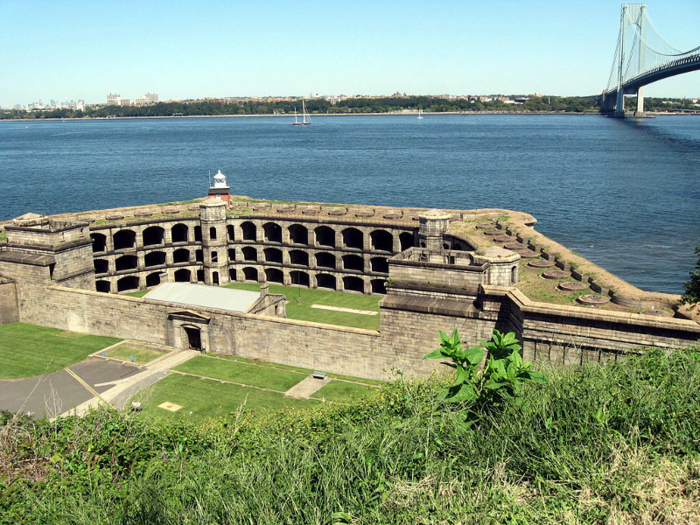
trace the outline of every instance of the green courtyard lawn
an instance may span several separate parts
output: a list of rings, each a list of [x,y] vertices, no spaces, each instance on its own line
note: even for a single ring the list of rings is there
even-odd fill
[[[132,363],[131,359],[132,355],[134,358],[133,362],[140,364],[146,364],[166,354],[165,352],[144,346],[125,343],[120,345],[105,352],[107,357],[118,359]]]
[[[287,317],[293,319],[344,326],[373,330],[380,330],[380,320],[379,315],[367,315],[311,308],[312,304],[318,304],[336,307],[379,312],[378,302],[382,297],[367,295],[346,293],[270,284],[269,293],[286,295],[288,302],[286,306]],[[259,291],[261,285],[257,283],[231,283],[225,287],[247,290]]]
[[[58,329],[19,323],[0,325],[0,379],[14,379],[34,376],[51,373],[70,365],[83,360],[89,355],[102,349],[118,343],[120,339],[69,332]]]
[[[174,370],[186,373],[268,389],[285,392],[308,376],[310,374],[287,370],[277,369],[252,363],[239,362],[204,356],[198,356],[174,368]]]
[[[235,413],[241,405],[245,404],[245,410],[261,410],[278,411],[293,407],[303,408],[315,405],[319,401],[288,398],[280,393],[268,391],[221,382],[215,380],[173,373],[133,397],[132,401],[142,402],[143,414],[161,419],[172,419],[187,418],[195,420],[219,416],[228,416]],[[165,402],[175,403],[184,407],[174,413],[157,406]]]
[[[370,395],[379,390],[365,384],[352,383],[344,381],[332,380],[329,383],[314,393],[312,397],[318,399],[322,399],[326,401],[341,402],[349,402],[354,401],[363,396]]]

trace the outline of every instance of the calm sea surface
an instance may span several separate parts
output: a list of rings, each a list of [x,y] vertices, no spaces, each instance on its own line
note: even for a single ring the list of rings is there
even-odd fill
[[[291,126],[289,118],[222,118],[32,122],[0,122],[0,221],[31,211],[48,214],[191,199],[207,193],[209,171],[223,170],[235,194],[271,199],[466,209],[497,207],[529,212],[539,220],[536,229],[643,289],[679,293],[694,266],[693,248],[700,244],[700,117],[664,117],[642,121],[610,119],[595,116],[427,115],[423,121],[409,116],[316,117],[310,127]]]

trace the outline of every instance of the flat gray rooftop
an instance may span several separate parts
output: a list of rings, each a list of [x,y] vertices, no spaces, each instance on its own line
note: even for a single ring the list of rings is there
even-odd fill
[[[143,297],[151,300],[181,304],[187,306],[197,306],[243,313],[247,312],[261,296],[260,292],[249,291],[177,282],[170,282],[162,284]]]

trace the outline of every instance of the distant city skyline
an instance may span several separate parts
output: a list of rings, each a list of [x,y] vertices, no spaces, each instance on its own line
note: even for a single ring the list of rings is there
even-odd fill
[[[46,100],[84,100],[87,104],[104,103],[108,93],[122,93],[126,99],[158,92],[160,100],[229,97],[296,96],[353,94],[388,95],[397,91],[420,95],[472,95],[501,94],[594,95],[606,88],[619,27],[620,2],[616,0],[569,1],[535,0],[526,4],[512,0],[495,0],[487,4],[466,0],[440,0],[430,2],[388,0],[376,3],[360,0],[338,4],[310,0],[302,6],[276,0],[257,2],[243,0],[234,3],[214,0],[203,5],[177,0],[89,2],[85,0],[3,0],[0,4],[0,17],[7,22],[0,33],[0,69],[0,107]],[[649,15],[664,38],[684,51],[700,45],[696,22],[700,17],[700,2],[687,0],[647,2]],[[700,97],[700,72],[692,72],[649,85],[645,95],[653,97]]]

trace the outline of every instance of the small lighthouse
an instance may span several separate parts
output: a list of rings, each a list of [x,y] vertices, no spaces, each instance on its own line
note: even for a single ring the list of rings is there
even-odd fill
[[[213,178],[215,183],[209,189],[208,197],[226,201],[227,207],[230,206],[230,188],[227,184],[225,176],[219,169],[217,173]]]

